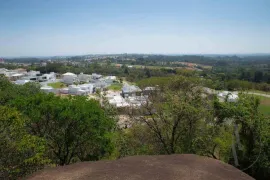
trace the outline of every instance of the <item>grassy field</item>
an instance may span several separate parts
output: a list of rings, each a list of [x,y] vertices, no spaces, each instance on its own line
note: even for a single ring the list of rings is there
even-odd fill
[[[123,85],[124,84],[118,83],[113,83],[112,85],[108,87],[109,90],[118,91],[120,91],[122,89]]]
[[[169,69],[186,69],[189,67],[174,67],[160,66],[151,66],[137,65],[131,65],[135,68],[139,69],[143,68],[142,69],[146,68],[151,69],[162,69],[160,68]],[[193,70],[196,70],[192,68],[190,68]]]
[[[256,96],[260,98],[260,100],[259,111],[265,115],[269,116],[270,118],[270,98],[261,96]]]
[[[61,82],[56,82],[54,83],[48,83],[48,86],[50,86],[54,88],[62,88],[67,86],[63,83]]]
[[[135,68],[139,68],[138,69],[142,68],[142,69],[146,68],[151,69],[159,69],[163,68],[168,69],[173,69],[173,67],[158,66],[151,66],[137,65],[131,65]]]

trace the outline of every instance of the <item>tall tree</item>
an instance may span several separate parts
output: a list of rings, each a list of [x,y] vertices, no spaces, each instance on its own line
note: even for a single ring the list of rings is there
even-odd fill
[[[196,153],[196,139],[200,137],[204,132],[200,130],[201,126],[207,129],[206,125],[212,118],[208,110],[211,109],[211,105],[207,98],[202,95],[201,89],[197,87],[197,84],[190,82],[186,78],[182,77],[177,79],[172,80],[170,84],[165,87],[160,87],[160,89],[150,93],[148,101],[144,104],[140,110],[135,109],[135,112],[140,114],[138,115],[133,115],[134,118],[147,125],[157,140],[163,148],[164,153],[168,154],[179,153]]]
[[[270,166],[269,162],[270,158],[270,143],[269,139],[270,119],[261,115],[258,110],[259,99],[250,95],[244,94],[240,94],[240,97],[238,101],[233,103],[229,102],[215,102],[215,115],[217,118],[217,122],[220,126],[226,124],[232,127],[231,132],[233,138],[232,145],[232,154],[229,155],[229,163],[237,166],[242,170],[246,172],[257,179],[268,179],[270,175]]]
[[[97,160],[107,155],[110,151],[111,146],[110,143],[110,133],[111,133],[115,123],[112,119],[105,115],[98,102],[92,100],[88,100],[84,97],[78,97],[80,96],[64,98],[58,97],[52,94],[47,95],[47,94],[40,93],[27,98],[17,98],[12,104],[16,107],[31,120],[28,124],[28,126],[33,134],[46,139],[48,147],[52,154],[52,159],[58,164],[63,165],[71,163],[76,157],[83,161],[86,160]]]
[[[261,82],[263,79],[263,72],[261,71],[256,71],[254,75],[254,81],[257,82]]]
[[[30,135],[25,128],[26,121],[19,112],[14,109],[4,106],[0,106],[0,160],[0,179],[16,179],[24,176],[37,170],[41,168],[50,161],[45,157],[46,144],[45,140],[36,136]]]

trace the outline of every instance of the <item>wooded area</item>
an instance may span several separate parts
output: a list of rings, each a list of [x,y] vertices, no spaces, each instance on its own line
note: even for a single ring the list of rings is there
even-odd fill
[[[1,174],[13,179],[27,175],[39,169],[49,166],[64,165],[81,161],[94,161],[102,159],[115,159],[126,156],[137,155],[171,154],[178,153],[191,153],[211,157],[233,165],[257,179],[268,179],[270,170],[269,160],[270,156],[270,143],[269,139],[270,125],[270,119],[258,112],[259,98],[241,93],[239,101],[234,103],[228,102],[219,102],[215,96],[207,94],[198,86],[201,82],[194,78],[180,76],[159,85],[159,90],[150,94],[149,102],[139,109],[126,110],[134,123],[130,128],[122,129],[117,126],[117,111],[103,100],[102,107],[99,102],[76,96],[71,97],[61,97],[40,92],[38,84],[30,83],[20,86],[12,84],[2,76],[0,80],[0,111],[2,115],[0,119],[0,135],[1,139],[0,168]]]
[[[43,72],[63,73],[68,72],[89,74],[94,73],[118,76],[120,82],[112,84],[108,89],[115,90],[121,89],[123,81],[129,81],[136,84],[142,89],[150,86],[156,89],[149,94],[147,103],[140,108],[117,109],[108,103],[106,98],[97,90],[98,101],[78,96],[58,96],[41,92],[39,84],[33,83],[27,83],[23,85],[15,85],[4,77],[0,77],[0,146],[0,173],[4,178],[15,179],[26,176],[39,169],[52,166],[60,166],[82,161],[95,161],[103,159],[116,159],[127,156],[138,155],[151,155],[183,153],[189,153],[211,157],[233,165],[256,179],[268,179],[270,175],[270,115],[264,112],[269,106],[260,104],[260,97],[246,94],[246,90],[259,90],[267,94],[270,90],[269,56],[252,56],[248,57],[226,56],[175,56],[153,55],[149,56],[135,55],[127,56],[125,56],[133,60],[127,60],[122,57],[116,58],[107,58],[100,60],[86,61],[81,57],[69,57],[64,63],[62,60],[49,62],[44,66],[39,64],[40,59],[24,59],[24,62],[32,64],[24,67],[15,59],[10,60],[11,63],[0,64],[0,67],[11,69],[22,67],[28,70],[37,70]],[[216,95],[205,91],[206,87],[217,90],[239,90],[239,98],[237,102],[219,101]],[[118,114],[124,114],[130,118],[131,127],[120,127]],[[197,63],[190,66],[184,63]],[[64,86],[58,82],[55,86]]]

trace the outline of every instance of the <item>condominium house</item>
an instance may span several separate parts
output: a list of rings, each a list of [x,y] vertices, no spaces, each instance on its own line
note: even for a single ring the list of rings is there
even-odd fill
[[[97,80],[101,78],[102,76],[102,75],[94,73],[92,73],[91,77],[93,78],[91,79]]]
[[[12,81],[15,81],[21,78],[26,75],[26,70],[22,71],[22,69],[19,69],[10,70],[3,68],[0,69],[0,74],[5,76]]]
[[[125,84],[122,89],[122,95],[125,99],[126,98],[130,96],[138,96],[138,95],[140,96],[142,91],[141,90],[140,88],[134,85],[131,85]]]
[[[27,80],[39,82],[50,81],[48,80],[54,81],[56,78],[56,76],[54,72],[50,72],[49,74],[42,74],[38,71],[29,71],[27,74],[27,76],[23,77],[22,80]]]
[[[223,91],[219,93],[218,92],[217,96],[221,102],[225,101],[232,102],[237,102],[239,98],[237,93],[235,92]]]
[[[63,80],[62,78],[63,83],[70,85],[73,84],[73,83],[78,81],[78,79],[77,75],[73,73],[68,72],[64,74],[63,75]]]
[[[78,76],[78,80],[81,82],[89,82],[91,78],[91,75],[80,73]]]
[[[16,80],[14,83],[18,85],[23,85],[31,81],[29,80]]]
[[[42,91],[48,93],[56,93],[57,91],[57,90],[50,86],[45,86],[40,88],[41,90]]]

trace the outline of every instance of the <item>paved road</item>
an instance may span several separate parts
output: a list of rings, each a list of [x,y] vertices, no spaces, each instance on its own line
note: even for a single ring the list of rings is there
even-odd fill
[[[247,92],[247,94],[249,94],[261,96],[270,98],[270,95],[269,94],[265,94],[253,92]]]
[[[255,92],[245,92],[248,94],[261,96],[265,97],[270,98],[270,94],[259,93]],[[218,91],[213,89],[207,88],[204,89],[207,90],[208,93],[214,94],[218,94],[220,92],[224,92],[221,90]],[[236,91],[232,91],[231,93],[235,93],[237,94],[240,92]]]

